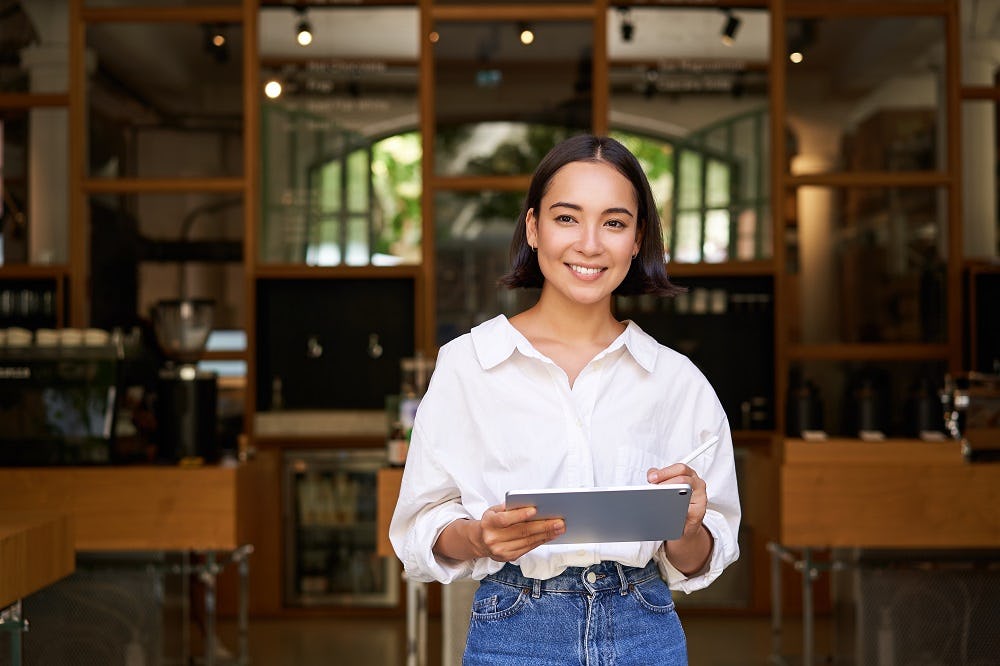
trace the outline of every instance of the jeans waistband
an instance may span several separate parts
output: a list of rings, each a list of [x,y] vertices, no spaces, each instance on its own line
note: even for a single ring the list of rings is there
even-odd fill
[[[518,566],[507,562],[498,572],[485,576],[487,580],[532,590],[533,596],[537,596],[542,592],[576,592],[592,594],[597,592],[612,591],[627,592],[630,585],[639,584],[660,575],[655,561],[651,561],[644,568],[625,566],[613,561],[603,561],[587,567],[569,567],[560,574],[552,578],[542,580],[525,577]]]

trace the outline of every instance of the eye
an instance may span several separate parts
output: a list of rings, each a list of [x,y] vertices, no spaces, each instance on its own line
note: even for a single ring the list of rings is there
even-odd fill
[[[575,219],[571,215],[565,214],[555,216],[555,220],[561,223],[567,223],[567,224],[575,222]]]
[[[627,224],[624,221],[616,219],[610,219],[605,222],[606,225],[615,228],[622,228],[620,229],[626,228]]]

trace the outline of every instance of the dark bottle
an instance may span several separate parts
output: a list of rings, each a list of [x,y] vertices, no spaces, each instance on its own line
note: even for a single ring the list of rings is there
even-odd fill
[[[408,451],[409,441],[401,422],[398,420],[393,422],[392,428],[388,437],[386,447],[387,463],[391,466],[396,467],[400,467],[404,466]]]
[[[786,410],[786,428],[788,436],[801,437],[804,431],[823,431],[823,406],[817,386],[811,381],[807,380],[798,385],[790,387]]]

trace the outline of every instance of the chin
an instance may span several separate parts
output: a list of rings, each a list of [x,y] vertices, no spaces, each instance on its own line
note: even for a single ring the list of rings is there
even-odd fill
[[[573,290],[567,294],[563,294],[572,302],[582,305],[596,305],[605,303],[610,300],[611,292],[602,292]]]

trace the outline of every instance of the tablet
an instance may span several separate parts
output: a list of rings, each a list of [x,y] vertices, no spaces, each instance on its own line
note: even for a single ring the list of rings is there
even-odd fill
[[[557,544],[611,542],[656,541],[675,539],[682,535],[692,490],[688,484],[650,484],[642,486],[516,490],[507,492],[505,505],[507,509],[535,506],[538,512],[535,519],[564,518],[567,532],[548,543]]]

